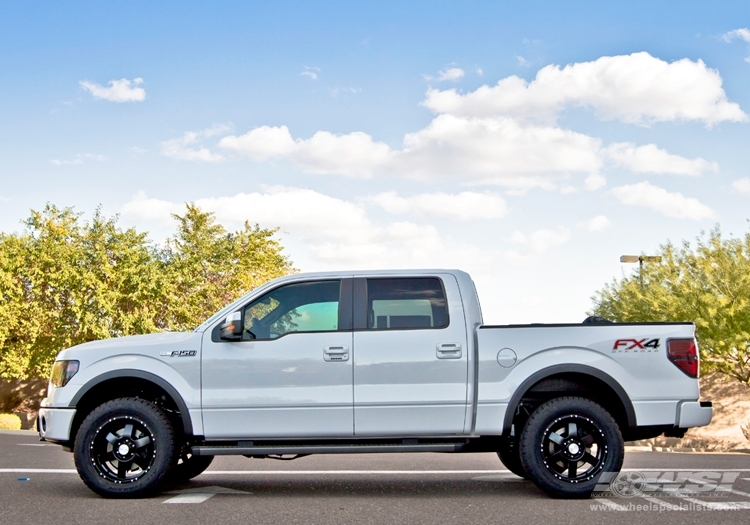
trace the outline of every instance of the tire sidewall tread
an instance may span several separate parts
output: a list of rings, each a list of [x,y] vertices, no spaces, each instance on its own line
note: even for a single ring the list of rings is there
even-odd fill
[[[545,430],[554,419],[563,415],[576,414],[592,419],[599,425],[605,436],[607,453],[601,472],[620,472],[624,457],[624,442],[618,425],[609,412],[596,402],[582,397],[567,396],[553,399],[542,404],[531,414],[520,436],[519,447],[521,463],[529,478],[540,488],[552,496],[560,498],[588,498],[598,483],[599,475],[588,481],[577,483],[571,483],[557,478],[549,471],[544,463],[540,449],[540,441]]]
[[[157,493],[169,477],[176,463],[176,434],[173,424],[165,412],[153,403],[139,398],[118,398],[104,403],[90,412],[81,424],[74,443],[74,461],[80,477],[91,490],[103,497],[118,498],[142,497]],[[155,442],[156,452],[154,462],[148,472],[139,479],[131,483],[121,484],[114,483],[103,478],[92,464],[90,449],[90,443],[99,427],[109,419],[118,416],[130,416],[143,421],[151,430]]]

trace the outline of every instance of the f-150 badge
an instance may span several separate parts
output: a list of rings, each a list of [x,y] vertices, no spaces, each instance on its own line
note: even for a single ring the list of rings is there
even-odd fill
[[[176,350],[169,352],[161,352],[159,356],[174,357],[184,357],[197,356],[197,350]]]

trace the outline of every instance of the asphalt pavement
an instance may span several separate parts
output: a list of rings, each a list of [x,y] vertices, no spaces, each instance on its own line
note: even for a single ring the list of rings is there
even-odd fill
[[[310,456],[292,461],[230,457],[217,458],[208,471],[191,481],[152,498],[136,500],[106,500],[88,490],[75,472],[71,454],[52,444],[40,442],[37,435],[22,431],[0,431],[0,523],[109,524],[171,523],[180,525],[233,523],[252,524],[409,524],[522,523],[526,524],[637,523],[750,523],[750,454],[687,454],[648,452],[627,452],[623,472],[628,476],[619,495],[609,493],[586,500],[558,500],[550,498],[532,484],[507,472],[494,454],[379,454]]]

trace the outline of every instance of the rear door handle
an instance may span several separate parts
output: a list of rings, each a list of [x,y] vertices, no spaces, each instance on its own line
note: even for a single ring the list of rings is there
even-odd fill
[[[437,345],[436,354],[438,359],[460,359],[462,356],[462,347],[460,343],[442,343]]]
[[[347,361],[349,358],[349,347],[345,345],[338,346],[324,346],[324,361]]]

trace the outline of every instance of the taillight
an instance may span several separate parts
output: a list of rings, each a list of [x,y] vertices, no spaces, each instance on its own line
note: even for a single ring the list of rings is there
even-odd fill
[[[692,378],[698,378],[699,366],[698,349],[695,340],[691,339],[672,339],[667,341],[668,351],[668,359],[672,362],[685,373]]]

